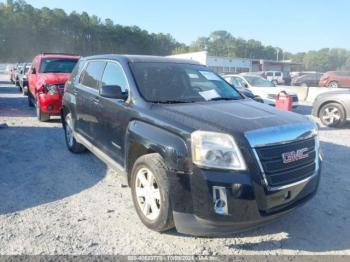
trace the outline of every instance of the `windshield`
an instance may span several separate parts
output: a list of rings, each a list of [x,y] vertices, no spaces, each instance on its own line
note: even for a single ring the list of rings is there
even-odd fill
[[[78,60],[76,59],[44,59],[41,64],[40,69],[40,73],[71,73],[74,67]]]
[[[219,100],[233,100],[242,99],[241,94],[220,77],[203,66],[199,66],[187,64],[167,63],[159,63],[137,62],[130,65],[140,92],[144,99],[149,102],[160,103],[183,103]]]
[[[244,78],[246,79],[251,86],[262,87],[275,87],[275,86],[272,82],[260,77],[252,76],[245,76]]]

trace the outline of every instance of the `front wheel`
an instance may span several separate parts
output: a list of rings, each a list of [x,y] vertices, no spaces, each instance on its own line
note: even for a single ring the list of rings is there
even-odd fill
[[[131,187],[133,202],[138,215],[145,226],[152,230],[159,232],[164,232],[174,227],[171,203],[169,194],[170,194],[169,182],[167,176],[166,166],[162,157],[158,154],[151,154],[140,157],[133,166],[131,177]]]
[[[46,113],[42,112],[39,102],[37,100],[36,107],[37,117],[40,122],[46,122],[50,120],[50,115]]]
[[[331,88],[339,88],[340,86],[338,82],[334,81],[333,81],[329,83],[328,87]]]
[[[28,90],[28,95],[27,100],[28,98],[28,103],[29,107],[34,107],[32,95]]]
[[[343,108],[340,104],[334,103],[330,103],[323,106],[320,111],[319,117],[321,121],[325,126],[332,127],[341,127],[345,122],[346,121],[345,112]]]

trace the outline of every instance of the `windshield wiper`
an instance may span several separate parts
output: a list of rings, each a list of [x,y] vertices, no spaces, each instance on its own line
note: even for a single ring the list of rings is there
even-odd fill
[[[219,101],[223,100],[227,101],[234,100],[240,100],[240,98],[235,98],[221,97],[217,97],[213,98],[207,101]]]
[[[188,103],[192,103],[196,101],[191,101],[175,100],[163,100],[161,101],[152,101],[152,103],[168,104],[173,104]]]

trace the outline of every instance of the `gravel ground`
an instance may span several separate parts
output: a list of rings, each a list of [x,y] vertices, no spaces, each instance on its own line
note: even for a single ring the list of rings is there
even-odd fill
[[[34,108],[28,108],[26,98],[19,94],[17,88],[5,82],[0,82],[0,122],[8,125],[0,127],[0,255],[27,254],[182,254],[188,255],[261,254],[350,254],[350,160],[350,127],[338,130],[321,128],[320,133],[325,158],[321,184],[317,197],[282,220],[261,228],[223,238],[199,238],[181,235],[174,231],[161,234],[150,231],[141,224],[133,208],[130,190],[121,186],[121,178],[90,153],[74,155],[67,151],[59,120],[53,120],[49,123],[40,123],[36,120]],[[310,111],[310,107],[306,105],[299,108],[299,112],[306,114]]]

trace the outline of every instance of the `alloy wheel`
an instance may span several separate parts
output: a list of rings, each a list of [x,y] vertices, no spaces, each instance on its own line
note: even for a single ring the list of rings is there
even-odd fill
[[[137,173],[135,181],[135,191],[138,205],[144,216],[148,219],[152,221],[156,220],[160,213],[161,204],[160,197],[160,191],[156,180],[154,175],[153,175],[152,171],[145,167],[140,169]]]
[[[339,121],[340,121],[341,117],[340,112],[337,107],[327,107],[323,112],[322,118],[324,122],[328,125],[333,125]]]

